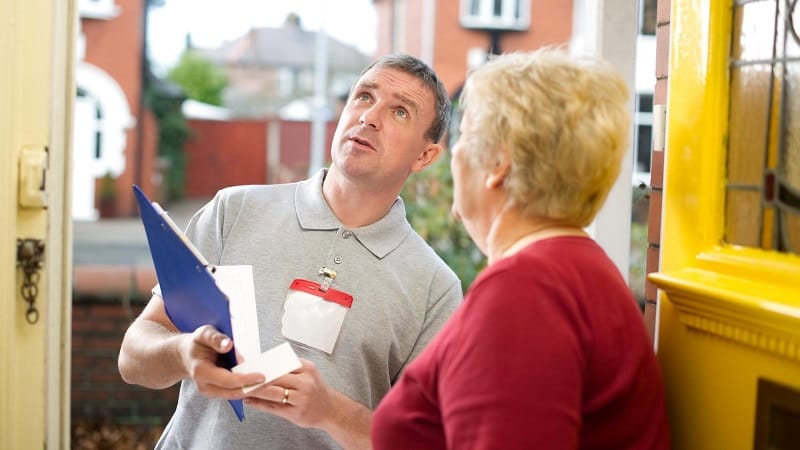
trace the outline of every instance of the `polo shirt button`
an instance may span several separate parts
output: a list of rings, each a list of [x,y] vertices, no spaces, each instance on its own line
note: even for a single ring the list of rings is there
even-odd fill
[[[341,264],[343,259],[341,256],[338,255],[334,257],[334,263],[339,264]]]
[[[343,230],[342,237],[345,239],[349,239],[352,235],[353,233],[349,230],[345,230],[344,232]]]

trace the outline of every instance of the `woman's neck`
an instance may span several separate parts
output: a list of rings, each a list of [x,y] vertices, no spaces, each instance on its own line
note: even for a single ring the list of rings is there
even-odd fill
[[[488,243],[488,259],[489,264],[510,256],[537,241],[558,236],[588,236],[582,228],[557,221],[535,217],[523,217],[515,207],[506,207],[495,219],[492,225],[487,239]]]

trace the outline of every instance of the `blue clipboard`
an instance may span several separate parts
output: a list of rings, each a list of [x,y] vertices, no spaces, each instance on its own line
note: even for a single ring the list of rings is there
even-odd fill
[[[228,300],[226,296],[219,288],[210,271],[213,269],[167,214],[158,204],[150,201],[137,185],[132,186],[139,206],[141,219],[144,226],[152,258],[168,317],[180,331],[190,333],[200,326],[210,324],[229,337],[233,336]],[[218,365],[227,369],[234,367],[237,363],[234,349],[220,356]],[[229,400],[239,421],[244,420],[243,400]]]

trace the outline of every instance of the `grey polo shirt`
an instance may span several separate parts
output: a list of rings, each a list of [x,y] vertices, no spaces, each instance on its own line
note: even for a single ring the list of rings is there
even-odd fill
[[[193,217],[187,229],[187,235],[210,262],[219,265],[252,264],[262,351],[287,340],[280,333],[283,305],[290,284],[296,277],[319,282],[317,274],[322,265],[335,270],[337,275],[332,287],[353,295],[353,303],[345,319],[336,345],[331,355],[315,349],[294,345],[298,356],[313,361],[328,384],[354,400],[374,409],[408,363],[419,354],[451,314],[462,298],[460,283],[456,275],[412,229],[406,219],[403,202],[399,197],[384,217],[369,226],[346,229],[330,210],[322,194],[323,170],[306,181],[284,185],[242,186],[223,189]],[[314,449],[339,447],[322,431],[300,428],[282,419],[245,407],[246,420],[239,424],[227,401],[205,399],[190,380],[182,383],[178,407],[157,448],[223,448]]]

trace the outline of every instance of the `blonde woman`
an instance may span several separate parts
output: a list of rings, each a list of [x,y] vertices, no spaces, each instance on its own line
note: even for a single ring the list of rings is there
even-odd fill
[[[599,210],[618,175],[628,141],[627,88],[618,74],[597,59],[571,57],[559,50],[545,49],[532,53],[508,54],[495,58],[469,76],[462,97],[463,117],[451,164],[454,181],[453,212],[488,259],[488,265],[471,286],[461,307],[380,404],[373,418],[372,437],[375,449],[668,449],[670,442],[660,371],[635,300],[619,272],[598,244],[584,232]]]

